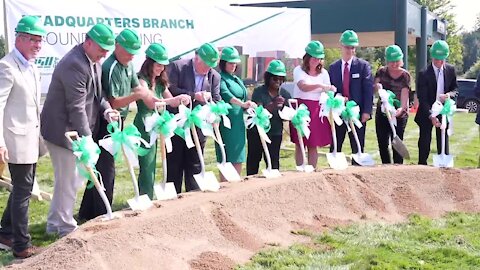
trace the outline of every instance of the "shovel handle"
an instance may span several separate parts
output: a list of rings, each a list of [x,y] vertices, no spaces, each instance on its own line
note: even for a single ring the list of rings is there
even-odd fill
[[[267,164],[267,170],[270,171],[272,170],[272,166],[271,161],[270,152],[269,152],[267,144],[265,140],[260,134],[260,128],[257,124],[257,131],[259,135],[262,145],[263,149],[265,153]]]
[[[128,168],[132,181],[134,188],[135,198],[139,199],[137,198],[140,196],[139,191],[138,181],[136,176],[132,165],[126,154],[125,146],[123,145],[121,146],[123,157],[126,161]]]
[[[157,113],[161,113],[165,110],[166,106],[166,102],[162,101],[158,101],[160,102],[155,102],[155,112]]]
[[[194,124],[192,124],[191,127],[192,136],[194,140],[195,145],[200,162],[201,168],[201,174],[204,175],[205,173],[205,168],[204,159],[201,147],[199,140],[198,135],[196,128]]]
[[[358,153],[361,154],[362,154],[361,144],[360,143],[357,132],[356,131],[355,125],[354,125],[352,120],[349,120],[350,129],[351,129],[355,139],[357,145]]]
[[[225,164],[226,163],[226,159],[225,146],[223,142],[223,141],[219,128],[219,123],[214,123],[212,124],[213,126],[214,132],[217,139],[218,143],[221,153],[222,157],[222,161],[221,164]]]
[[[388,110],[384,107],[385,112],[387,116],[390,126],[392,130],[392,133],[393,137],[396,137],[397,135],[395,127],[392,120],[392,116]]]
[[[165,137],[162,135],[160,135],[160,146],[162,162],[164,184],[165,183],[167,182],[167,168],[168,170],[166,154]]]
[[[288,99],[288,103],[291,108],[296,109],[298,108],[298,100],[296,99]]]
[[[79,137],[78,132],[76,131],[69,131],[65,133],[65,136],[70,143],[73,143],[73,141],[78,139]]]
[[[329,120],[331,128],[333,144],[333,153],[337,153],[337,145],[336,130],[335,125],[336,125],[333,117],[333,113],[332,110],[330,110],[329,115]]]

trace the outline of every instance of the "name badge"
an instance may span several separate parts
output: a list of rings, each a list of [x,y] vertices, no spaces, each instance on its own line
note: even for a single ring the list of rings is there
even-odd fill
[[[354,78],[360,78],[360,77],[359,73],[354,73],[356,74],[352,74],[352,78],[356,79]]]

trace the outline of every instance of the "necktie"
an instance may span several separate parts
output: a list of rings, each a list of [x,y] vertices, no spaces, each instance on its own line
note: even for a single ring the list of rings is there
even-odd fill
[[[350,78],[350,74],[348,66],[348,62],[345,62],[345,66],[343,72],[343,93],[344,97],[349,97]]]
[[[439,95],[444,94],[444,82],[443,69],[439,69],[437,79],[437,100],[439,96]]]

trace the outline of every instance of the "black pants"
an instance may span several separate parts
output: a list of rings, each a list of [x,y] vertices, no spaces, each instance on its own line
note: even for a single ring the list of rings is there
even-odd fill
[[[336,126],[337,149],[337,152],[342,152],[342,148],[345,138],[347,131],[347,127],[345,123],[344,123],[340,126]],[[363,124],[362,128],[355,127],[359,140],[361,148],[362,153],[364,152],[365,134],[366,127],[366,123],[361,123]],[[358,149],[354,136],[352,132],[348,132],[352,153],[358,153]],[[330,152],[333,152],[333,140],[330,146]],[[356,164],[353,159],[352,160],[352,164]]]
[[[248,142],[247,146],[248,150],[246,165],[247,175],[253,175],[258,174],[260,162],[263,156],[266,164],[266,159],[262,144],[257,130],[256,128],[252,128],[247,130],[247,138]],[[272,169],[279,169],[280,149],[281,144],[282,140],[282,135],[269,135],[271,142],[269,145],[267,142],[268,149],[270,154]]]
[[[28,232],[28,211],[32,188],[33,188],[34,179],[36,168],[36,163],[34,164],[8,164],[11,176],[13,188],[9,196],[8,201],[1,220],[0,234],[5,238],[13,240],[13,251],[20,252],[31,246],[31,238]]]
[[[391,158],[389,149],[389,145],[393,138],[393,133],[389,123],[388,119],[385,114],[380,111],[382,110],[377,110],[375,116],[376,123],[375,121],[377,139],[380,156],[383,164],[391,164]],[[395,128],[397,134],[399,138],[403,140],[404,133],[408,120],[408,115],[401,118],[397,118],[397,125]],[[403,157],[393,148],[393,162],[396,164],[403,164]]]
[[[420,134],[418,142],[419,154],[419,159],[418,164],[423,165],[427,165],[427,160],[429,156],[432,133],[432,129],[433,125],[432,125],[431,121],[423,121],[418,123],[420,131]],[[436,132],[437,153],[440,154],[441,152],[441,128],[435,128]],[[449,141],[447,132],[445,129],[445,154],[449,155]],[[438,117],[439,119],[442,117]],[[448,129],[448,123],[447,126]]]
[[[88,189],[86,187],[78,214],[80,220],[89,220],[101,215],[106,214],[106,208],[104,203],[95,187]],[[115,164],[114,157],[109,152],[102,148],[101,147],[101,152],[96,165],[96,168],[101,175],[105,189],[105,193],[111,205],[113,200],[114,181],[115,177]],[[99,133],[94,137],[94,141],[98,143],[98,140],[103,139],[103,137],[109,134],[107,130],[108,122],[101,116],[99,120],[100,121],[99,128]]]
[[[186,192],[199,189],[193,175],[201,173],[201,166],[197,151],[195,146],[191,148],[187,148],[186,144],[184,139],[177,135],[176,135],[171,138],[173,151],[171,153],[167,153],[167,182],[173,182],[177,193],[181,193],[183,181],[184,178]],[[202,153],[205,146],[205,139],[198,130]]]

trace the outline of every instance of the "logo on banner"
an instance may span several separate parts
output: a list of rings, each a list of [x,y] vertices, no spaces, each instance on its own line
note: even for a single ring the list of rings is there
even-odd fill
[[[38,57],[35,62],[35,63],[40,70],[40,72],[44,74],[53,73],[53,71],[57,64],[60,60],[60,58],[52,56],[45,56],[43,57]]]

